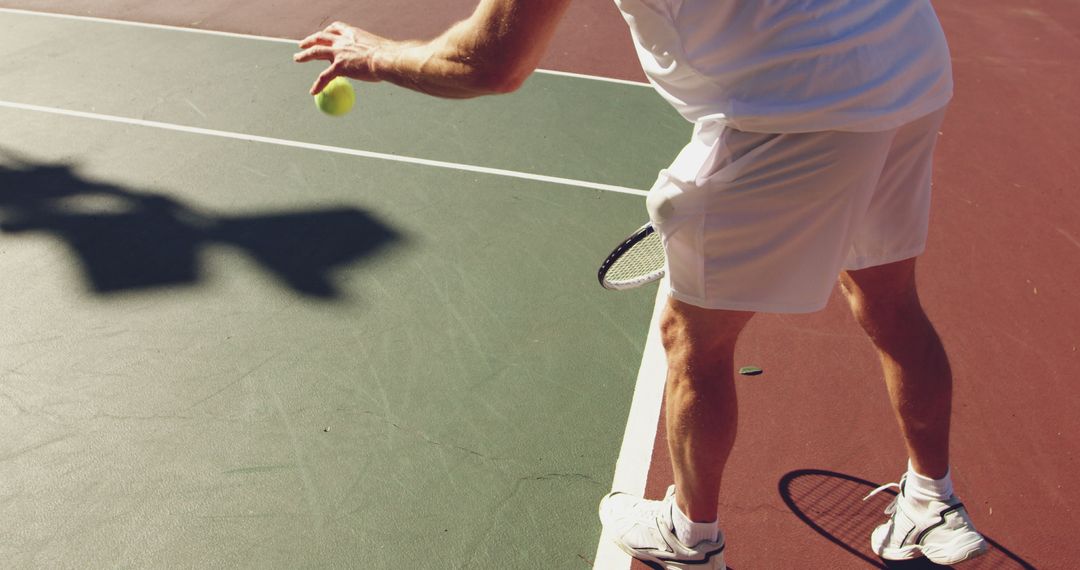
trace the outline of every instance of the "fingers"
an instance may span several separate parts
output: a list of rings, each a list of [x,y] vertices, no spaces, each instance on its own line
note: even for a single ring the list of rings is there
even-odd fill
[[[336,40],[340,39],[342,34],[348,31],[351,27],[341,22],[334,22],[323,30],[310,35],[299,42],[299,47],[304,51],[293,56],[296,62],[304,62],[316,59],[334,60],[333,54],[322,50],[311,50],[319,46],[328,47],[334,46]]]
[[[331,45],[335,39],[344,34],[351,27],[341,22],[335,22],[322,30],[312,34],[300,42],[300,47],[304,48],[316,45]]]
[[[300,63],[316,60],[321,60],[334,61],[336,55],[336,51],[333,47],[321,45],[316,45],[294,54],[294,61]]]
[[[351,37],[354,28],[342,22],[334,22],[322,30],[312,34],[300,42],[299,46],[302,50],[294,55],[294,61],[300,63],[318,60],[324,60],[332,62],[317,78],[309,91],[313,95],[320,93],[330,81],[339,76],[345,75],[345,63],[340,57],[342,36]]]
[[[341,36],[337,34],[332,34],[325,31],[321,31],[310,35],[299,43],[299,47],[304,49],[319,45],[328,46],[333,45],[335,39]]]
[[[340,21],[335,21],[326,28],[325,31],[331,33],[339,35],[344,33],[352,27]]]
[[[342,75],[341,67],[338,63],[334,63],[325,69],[317,78],[310,91],[313,96],[319,93],[325,88],[327,84],[335,78]]]

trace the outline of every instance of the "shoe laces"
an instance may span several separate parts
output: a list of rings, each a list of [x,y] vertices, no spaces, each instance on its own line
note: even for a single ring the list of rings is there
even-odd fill
[[[901,489],[900,483],[892,482],[878,487],[865,496],[862,501],[865,501],[886,490],[892,488]],[[886,508],[884,512],[889,515],[896,513],[897,503],[900,496],[898,493]]]

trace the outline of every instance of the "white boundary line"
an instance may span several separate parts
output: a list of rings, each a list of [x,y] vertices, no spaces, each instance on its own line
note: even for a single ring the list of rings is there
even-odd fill
[[[647,191],[614,185],[473,165],[433,160],[394,154],[362,150],[225,131],[95,113],[19,103],[0,100],[0,108],[6,108],[138,126],[187,133],[311,150],[418,165],[558,184],[568,186],[647,197]]]
[[[157,24],[79,15],[32,11],[12,8],[0,8],[0,13],[7,13],[19,15],[46,17],[135,27],[180,32],[197,33],[222,37],[245,39],[297,45],[300,40],[293,39],[228,32],[196,28],[191,28],[161,24]],[[536,69],[537,73],[627,85],[650,87],[649,83],[552,70]]]
[[[666,377],[666,359],[659,332],[659,320],[668,295],[666,278],[658,289],[645,347],[636,382],[628,419],[613,479],[612,489],[643,497],[650,468]],[[617,547],[605,531],[601,535],[594,561],[593,570],[627,570],[630,566],[631,558]]]
[[[642,360],[636,382],[627,424],[613,479],[612,489],[640,495],[644,494],[652,456],[666,376],[666,360],[659,336],[659,318],[667,296],[666,282],[662,282],[658,290]],[[641,196],[647,196],[647,191],[563,178],[359,150],[137,119],[10,102],[0,100],[0,107],[39,112],[232,139],[256,142],[370,158],[560,184]],[[0,8],[0,13],[6,13],[103,23],[117,25],[291,44],[296,45],[297,40],[111,19],[4,8]],[[631,559],[615,545],[606,534],[602,534],[594,560],[594,570],[624,570],[630,567]],[[650,87],[647,83],[551,70],[537,69],[538,73],[627,85]]]
[[[537,73],[583,79],[619,84],[634,86],[652,87],[649,83],[598,76],[561,71],[541,69],[535,69]]]
[[[299,41],[286,38],[253,35],[212,30],[133,21],[60,13],[34,11],[0,7],[0,13],[8,13],[18,15],[43,17],[99,23],[141,28],[196,33],[223,37],[256,40],[296,45]]]

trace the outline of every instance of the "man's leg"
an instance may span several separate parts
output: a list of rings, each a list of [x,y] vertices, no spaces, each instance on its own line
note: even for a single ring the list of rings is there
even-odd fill
[[[609,494],[600,502],[600,517],[605,527],[623,551],[653,567],[689,570],[723,570],[725,542],[717,524],[717,504],[722,473],[735,438],[737,411],[733,374],[735,339],[754,313],[704,309],[669,298],[659,328],[669,364],[665,391],[667,436],[676,484],[670,487],[663,500],[655,501],[616,491]]]
[[[870,538],[871,550],[886,559],[900,560],[923,556],[938,564],[951,565],[979,556],[989,548],[987,541],[978,533],[959,499],[954,495],[949,469],[949,437],[952,391],[952,375],[945,351],[939,338],[919,302],[915,282],[915,262],[913,258],[887,265],[842,273],[840,280],[852,311],[877,348],[892,403],[909,454],[909,468],[900,485],[900,493],[886,510],[890,518],[875,529]]]
[[[734,442],[737,423],[737,406],[733,374],[735,344],[738,336],[754,313],[704,309],[670,298],[661,319],[661,335],[666,352],[668,369],[665,395],[667,438],[676,484],[676,505],[693,522],[711,522],[716,520],[719,491],[723,469]]]
[[[949,437],[952,391],[952,374],[944,348],[935,330],[921,307],[915,284],[915,258],[862,270],[843,272],[840,279],[843,290],[855,317],[874,343],[883,369],[888,391],[907,449],[912,466],[916,472],[934,479],[944,478],[949,468]]]

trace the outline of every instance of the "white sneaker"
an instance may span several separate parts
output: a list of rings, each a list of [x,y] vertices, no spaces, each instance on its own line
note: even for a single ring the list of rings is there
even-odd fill
[[[641,561],[654,570],[725,570],[723,551],[725,542],[721,533],[716,542],[704,541],[692,546],[682,543],[675,534],[672,519],[675,489],[673,484],[668,489],[664,499],[660,501],[648,500],[619,492],[613,492],[604,497],[600,504],[599,513],[603,525],[621,549],[631,556]]]
[[[987,542],[976,530],[963,505],[955,495],[944,501],[932,501],[927,504],[921,504],[908,498],[905,492],[906,475],[897,483],[891,483],[876,489],[868,495],[867,499],[890,487],[898,487],[900,492],[885,510],[885,514],[890,515],[889,521],[877,527],[871,535],[872,551],[887,560],[904,560],[924,556],[935,564],[950,565],[974,558],[986,552],[989,546]]]

